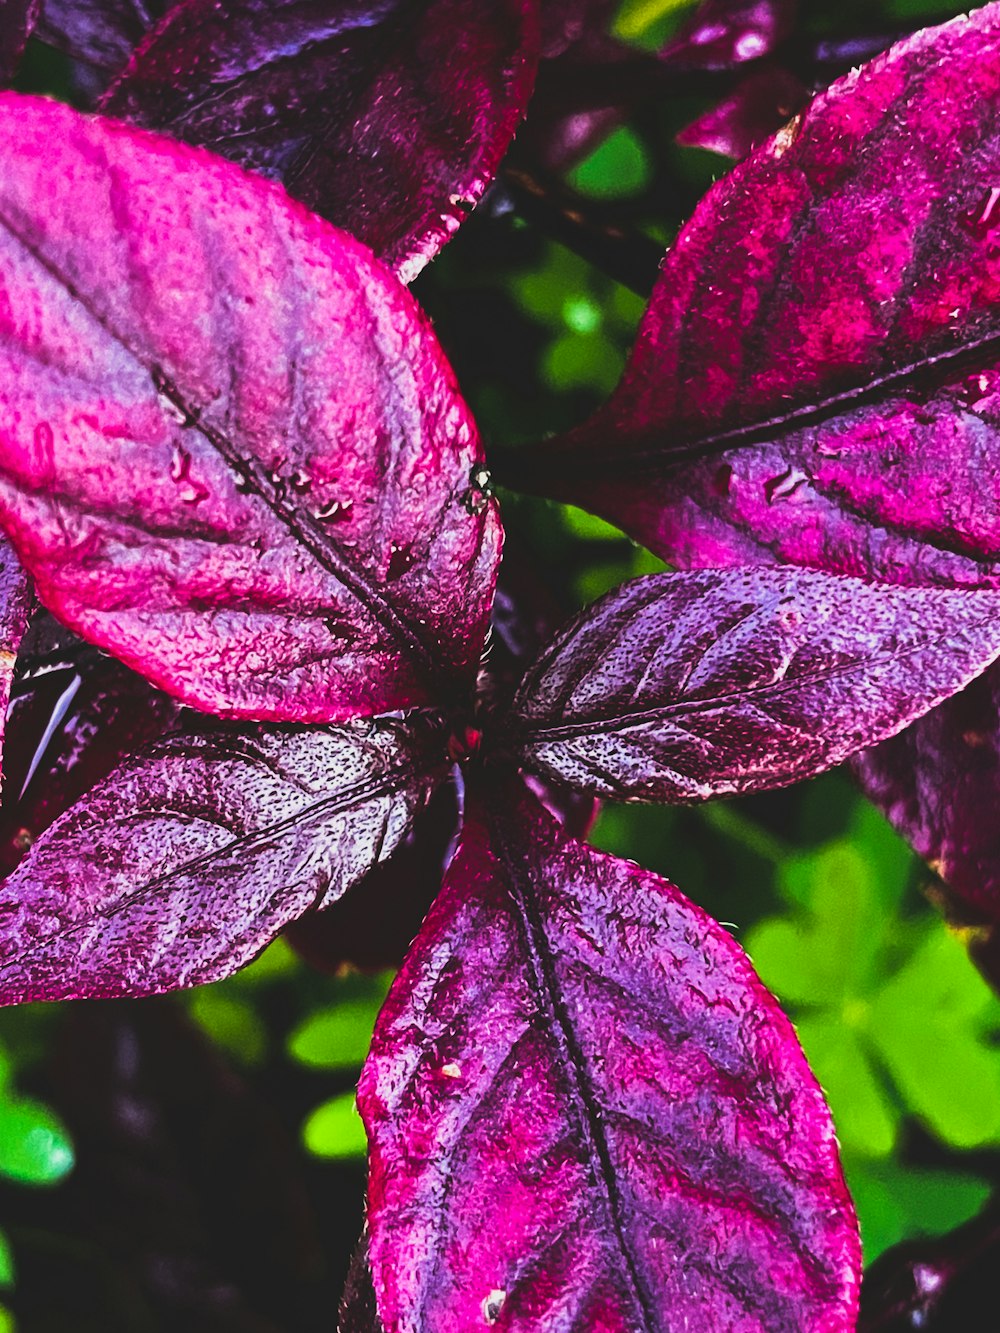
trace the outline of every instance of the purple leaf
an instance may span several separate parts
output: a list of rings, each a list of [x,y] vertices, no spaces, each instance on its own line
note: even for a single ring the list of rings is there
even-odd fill
[[[616,8],[616,0],[543,0],[541,7],[541,50],[543,58],[549,60],[562,58],[577,48],[588,49],[595,41],[603,49],[607,32]]]
[[[555,638],[526,676],[513,707],[519,750],[526,767],[599,796],[667,802],[691,802],[785,785],[821,772],[877,739],[894,733],[966,684],[1000,653],[1000,592],[892,588],[810,571],[758,569],[655,575],[630,581],[588,607]]]
[[[896,737],[854,757],[852,767],[864,792],[947,883],[952,893],[967,906],[993,920],[1000,919],[1000,827],[996,815],[1000,793],[1000,667],[995,667]]]
[[[340,1308],[337,1333],[385,1333],[377,1312],[375,1296],[368,1258],[367,1234],[363,1234],[353,1252]]]
[[[995,441],[1000,399],[1000,186],[1000,142],[991,108],[1000,94],[1000,6],[994,5],[910,39],[819,95],[804,115],[709,192],[668,256],[624,379],[606,409],[556,447],[549,446],[549,476],[535,484],[598,510],[674,563],[686,565],[788,561],[897,582],[974,583],[1000,576],[1000,478]],[[537,477],[544,455],[529,464]]]
[[[776,64],[769,63],[756,69],[716,105],[681,130],[675,140],[684,147],[697,147],[740,160],[773,134],[807,103],[810,94],[796,76]]]
[[[320,3],[275,5],[272,0],[187,0],[173,8],[138,51],[101,104],[106,112],[205,146],[285,184],[292,195],[364,241],[408,282],[433,257],[482,196],[522,117],[533,85],[538,55],[538,0],[324,0]]]
[[[0,811],[0,876],[9,875],[39,834],[127,756],[162,735],[174,721],[180,709],[170,697],[152,688],[143,678],[60,628],[44,611],[34,617],[18,657],[18,678],[7,717],[5,790]],[[59,642],[44,652],[53,625],[59,630]]]
[[[789,1025],[730,936],[668,883],[637,867],[572,841],[532,798],[512,787],[494,788],[475,806],[443,889],[382,1010],[358,1094],[371,1140],[369,1191],[370,1254],[379,1311],[387,1333],[471,1333],[489,1325],[519,1333],[629,1333],[677,1328],[841,1332],[853,1328],[859,1260],[855,1218],[841,1177],[829,1115]]]
[[[26,859],[0,889],[0,1002],[150,994],[223,978],[252,960],[290,920],[317,904],[333,901],[396,847],[431,786],[430,764],[399,724],[354,722],[333,730],[249,725],[167,738],[121,766],[43,834]]]
[[[297,721],[335,721],[450,695],[477,672],[491,601],[501,533],[475,428],[428,324],[404,289],[358,244],[289,201],[281,189],[205,153],[44,102],[10,95],[0,98],[0,139],[7,155],[0,181],[0,384],[11,411],[0,428],[0,517],[50,609],[73,628],[182,700],[221,715]]]
[[[26,630],[34,599],[30,581],[8,541],[0,535],[0,760],[0,785],[9,765],[3,753],[5,738],[5,727],[8,704],[19,645]]]
[[[168,0],[93,0],[43,0],[42,14],[38,26],[38,35],[45,41],[78,61],[110,74],[117,72],[124,66],[136,45],[147,33],[152,23],[158,20],[168,6]]]
[[[661,54],[661,59],[679,67],[718,70],[727,69],[770,54],[792,32],[798,7],[797,0],[703,0],[693,16]]]
[[[16,73],[27,41],[37,20],[41,0],[0,0],[0,81],[7,83]]]
[[[399,967],[441,885],[443,873],[455,849],[460,815],[454,783],[444,781],[432,794],[426,806],[417,812],[410,829],[389,858],[374,866],[344,896],[328,906],[308,912],[289,924],[284,936],[307,964],[332,975],[342,974],[345,965],[371,973]]]

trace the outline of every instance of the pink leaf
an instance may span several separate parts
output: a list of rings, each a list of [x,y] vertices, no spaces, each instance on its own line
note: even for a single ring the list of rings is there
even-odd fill
[[[0,433],[0,516],[47,605],[69,625],[185,701],[221,715],[300,721],[334,721],[438,698],[475,676],[487,625],[501,535],[475,429],[428,325],[406,292],[360,245],[289,201],[281,189],[196,150],[35,99],[0,97],[0,137],[6,156],[0,183],[0,385],[9,404]]]
[[[207,147],[284,183],[293,196],[363,240],[408,282],[433,257],[483,195],[522,117],[533,86],[538,56],[538,0],[325,0],[306,6],[259,0],[189,0],[175,6],[139,49],[101,104],[106,112]]]
[[[902,43],[822,93],[801,117],[708,193],[668,256],[623,381],[608,406],[586,425],[530,460],[527,482],[594,508],[676,564],[760,563],[777,559],[891,581],[963,584],[996,580],[1000,571],[1000,468],[997,464],[996,424],[1000,401],[1000,145],[995,108],[1000,95],[1000,7],[994,4]]]
[[[685,147],[697,147],[739,160],[771,136],[808,102],[808,91],[797,77],[776,64],[768,63],[757,68],[708,111],[686,126],[676,136],[676,142]]]
[[[730,936],[668,883],[639,868],[572,841],[523,789],[495,787],[475,804],[449,876],[382,1010],[358,1098],[370,1135],[369,1230],[375,1289],[386,1333],[477,1333],[488,1325],[518,1333],[634,1333],[681,1329],[845,1333],[854,1326],[859,1257],[855,1218],[840,1174],[830,1117],[790,1027]]]
[[[0,1004],[45,999],[146,995],[221,979],[251,961],[290,920],[317,904],[333,901],[395,848],[430,788],[433,769],[400,725],[354,722],[333,730],[244,725],[167,738],[121,766],[53,824],[0,889]]]

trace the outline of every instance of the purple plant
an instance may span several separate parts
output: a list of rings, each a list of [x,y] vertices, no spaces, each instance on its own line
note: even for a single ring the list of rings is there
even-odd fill
[[[291,924],[422,846],[421,875],[446,854],[455,813],[436,804],[455,782],[462,796],[457,848],[382,1012],[358,1096],[371,1141],[367,1242],[344,1313],[345,1330],[848,1330],[855,1324],[861,1255],[829,1115],[792,1029],[728,933],[663,879],[585,845],[545,805],[583,823],[595,797],[680,803],[786,785],[858,755],[859,771],[926,853],[952,838],[954,815],[918,815],[901,787],[950,770],[951,718],[972,698],[985,719],[972,746],[994,754],[995,710],[985,672],[1000,654],[994,444],[999,251],[995,236],[1000,5],[912,39],[836,85],[709,193],[667,257],[624,381],[606,407],[576,431],[505,460],[517,484],[601,511],[678,564],[719,568],[646,577],[618,587],[540,645],[507,653],[495,601],[503,531],[478,431],[427,321],[404,287],[485,191],[528,101],[538,59],[576,58],[590,9],[524,0],[212,5],[186,0],[145,33],[130,33],[116,6],[47,7],[44,22],[95,74],[135,47],[93,117],[37,98],[0,96],[0,397],[0,520],[20,564],[5,552],[1,592],[7,691],[18,645],[62,632],[32,608],[32,590],[56,620],[140,674],[113,772],[66,764],[64,790],[34,810],[43,831],[0,889],[0,1001],[148,995],[229,976]],[[788,34],[790,6],[713,3],[663,61],[727,66],[768,52]],[[111,712],[122,683],[102,674],[86,706]],[[960,838],[981,895],[986,851]]]

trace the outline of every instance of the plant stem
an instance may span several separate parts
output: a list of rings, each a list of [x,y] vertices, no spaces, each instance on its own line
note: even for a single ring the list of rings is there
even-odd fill
[[[517,213],[552,239],[564,245],[610,278],[647,299],[655,283],[663,251],[659,244],[640,232],[624,230],[598,222],[587,216],[586,202],[567,189],[547,182],[521,167],[508,166],[503,173],[503,184]]]

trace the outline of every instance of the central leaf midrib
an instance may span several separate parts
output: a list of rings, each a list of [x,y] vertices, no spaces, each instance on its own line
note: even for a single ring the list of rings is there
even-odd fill
[[[557,725],[533,727],[530,718],[526,718],[528,739],[534,743],[566,740],[601,732],[616,732],[668,719],[672,716],[703,713],[735,707],[744,700],[769,695],[779,696],[793,690],[807,688],[868,667],[882,668],[945,643],[956,636],[953,629],[920,641],[896,652],[830,667],[806,677],[785,677],[778,681],[740,689],[736,692],[692,700],[681,699],[649,708],[605,718],[600,717]],[[992,617],[985,617],[973,624],[961,626],[961,633],[968,634],[994,622]],[[983,666],[984,671],[1000,653],[1000,644],[997,651]],[[997,592],[997,608],[1000,613],[1000,591]]]
[[[603,1187],[607,1207],[635,1311],[641,1315],[642,1325],[634,1333],[659,1333],[660,1327],[640,1277],[637,1264],[627,1241],[624,1217],[625,1209],[602,1120],[598,1102],[586,1072],[587,1062],[562,999],[546,945],[545,928],[536,902],[534,883],[524,869],[524,849],[512,844],[497,820],[493,822],[493,830],[505,869],[509,894],[517,910],[517,922],[528,961],[533,990],[559,1050],[564,1078],[572,1094],[580,1128],[585,1138],[592,1185]]]
[[[252,855],[254,845],[279,835],[288,829],[321,815],[343,810],[393,791],[401,792],[408,781],[417,776],[413,761],[408,760],[386,770],[374,781],[370,775],[335,795],[321,798],[311,805],[253,833],[233,836],[225,844],[190,859],[157,876],[145,880],[132,891],[126,891],[112,903],[95,909],[84,918],[30,945],[13,956],[0,960],[0,975],[32,955],[39,946],[45,947],[54,940],[61,940],[91,929],[96,919],[110,920],[136,902],[170,886],[171,881],[194,872],[242,849]],[[155,819],[157,814],[190,815],[189,811],[172,809],[166,803],[154,810],[133,812],[136,818]],[[218,827],[228,828],[220,821],[215,821]],[[252,759],[242,756],[250,764]]]
[[[689,441],[671,445],[662,443],[671,422],[657,422],[642,433],[640,444],[623,443],[614,453],[615,475],[621,476],[661,471],[666,466],[691,462],[755,444],[777,443],[790,432],[829,420],[841,411],[881,402],[895,389],[905,389],[913,379],[928,372],[953,373],[979,368],[982,357],[1000,349],[1000,331],[994,330],[980,337],[937,353],[932,353],[813,401],[809,401],[775,415],[694,436]],[[609,461],[605,452],[588,456],[585,448],[574,453],[573,472],[605,472]],[[560,468],[565,464],[566,450],[550,454],[546,464]],[[612,400],[607,409],[620,418],[620,407]]]

